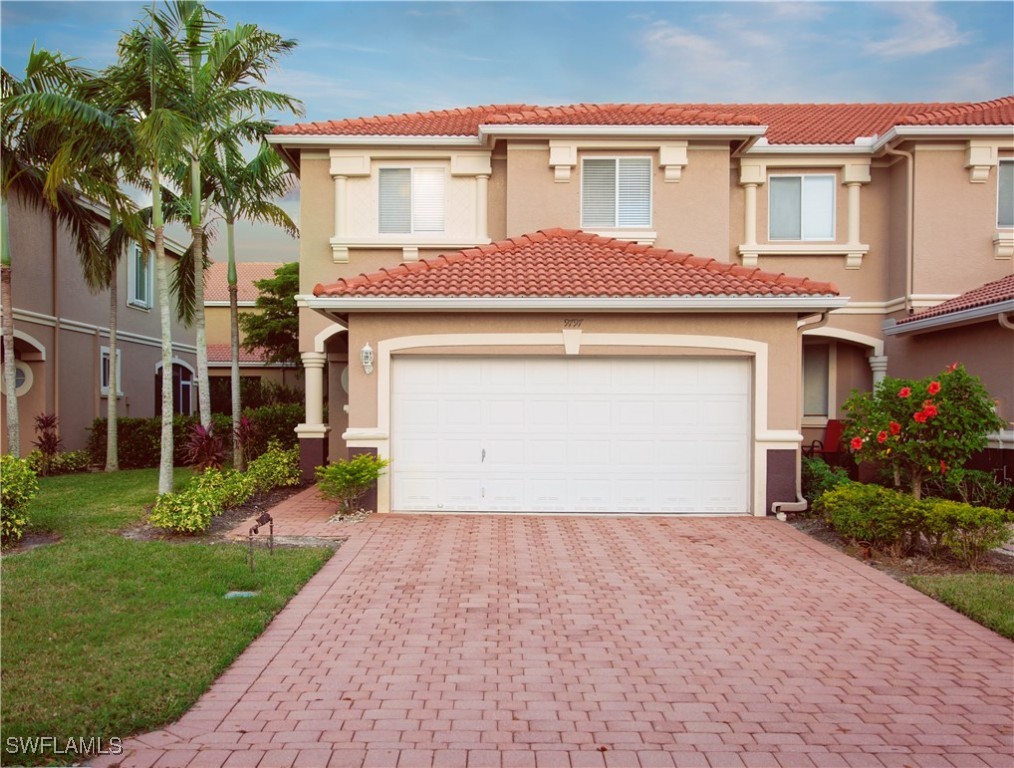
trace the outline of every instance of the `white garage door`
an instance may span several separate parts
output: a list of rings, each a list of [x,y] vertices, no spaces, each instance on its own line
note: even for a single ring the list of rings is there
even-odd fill
[[[451,358],[399,357],[393,364],[392,407],[392,509],[396,511],[641,512],[748,513],[749,499],[750,364],[742,358]]]

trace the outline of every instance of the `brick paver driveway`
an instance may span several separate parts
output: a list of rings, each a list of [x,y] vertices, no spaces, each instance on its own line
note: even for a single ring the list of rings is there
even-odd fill
[[[1012,766],[1012,649],[1014,645],[919,594],[775,521],[749,518],[717,519],[393,515],[366,522],[187,715],[168,729],[128,741],[125,758],[103,758],[94,764],[133,766],[432,766],[549,768],[553,766]]]

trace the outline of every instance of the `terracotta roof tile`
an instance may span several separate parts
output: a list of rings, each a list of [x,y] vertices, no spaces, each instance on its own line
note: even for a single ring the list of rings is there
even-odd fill
[[[985,284],[931,308],[897,321],[896,325],[903,325],[907,323],[934,317],[946,315],[991,304],[1014,300],[1014,273],[1000,279]]]
[[[544,107],[531,105],[497,104],[457,109],[306,123],[277,127],[274,133],[286,135],[403,136],[476,136],[480,125],[628,125],[768,126],[766,137],[770,144],[853,144],[856,138],[882,135],[897,124],[940,125],[1014,125],[1014,97],[1005,97],[991,102],[971,103],[760,104],[582,104]]]
[[[643,249],[629,243],[576,230],[550,229],[528,236],[501,241],[482,248],[451,253],[314,287],[315,296],[380,297],[417,296],[455,298],[497,297],[506,298],[594,297],[613,298],[659,297],[792,296],[838,295],[834,284],[775,274],[659,248]]]
[[[238,301],[255,301],[259,294],[252,282],[274,277],[275,270],[283,263],[265,262],[242,262],[237,264],[237,273]],[[205,286],[205,301],[228,301],[227,262],[213,262],[206,271]]]
[[[231,363],[231,348],[229,344],[208,344],[207,347],[209,363]],[[239,350],[239,362],[244,363],[255,363],[264,362],[267,352],[260,349],[254,352],[248,352],[241,346]]]

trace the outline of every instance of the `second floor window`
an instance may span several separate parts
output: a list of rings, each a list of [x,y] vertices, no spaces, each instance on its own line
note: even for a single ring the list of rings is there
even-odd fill
[[[153,284],[153,273],[151,259],[146,257],[140,246],[136,244],[131,244],[128,268],[128,305],[148,309],[152,308]]]
[[[650,158],[595,158],[583,158],[582,169],[582,181],[581,226],[586,228],[651,227],[651,183],[652,167]]]
[[[379,234],[415,234],[444,232],[445,206],[445,176],[443,168],[431,167],[416,167],[412,168],[379,168]]]
[[[999,161],[998,172],[998,201],[997,226],[1004,228],[1014,227],[1014,160],[1006,161]]]
[[[110,380],[110,374],[111,352],[108,346],[102,346],[100,349],[100,394],[108,397]],[[122,350],[117,350],[116,355],[117,396],[122,396],[123,392],[122,371]]]
[[[769,178],[769,240],[833,240],[835,236],[835,175],[786,175]]]

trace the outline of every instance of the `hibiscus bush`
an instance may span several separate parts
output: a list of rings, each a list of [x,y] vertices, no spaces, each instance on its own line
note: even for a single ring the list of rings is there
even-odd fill
[[[875,461],[893,472],[896,485],[907,484],[916,498],[921,498],[923,482],[928,478],[942,475],[965,464],[972,455],[987,446],[987,435],[1002,428],[1005,424],[996,414],[994,401],[978,379],[956,363],[938,375],[916,380],[887,377],[871,392],[854,392],[842,407],[846,416],[845,437],[857,461]]]

